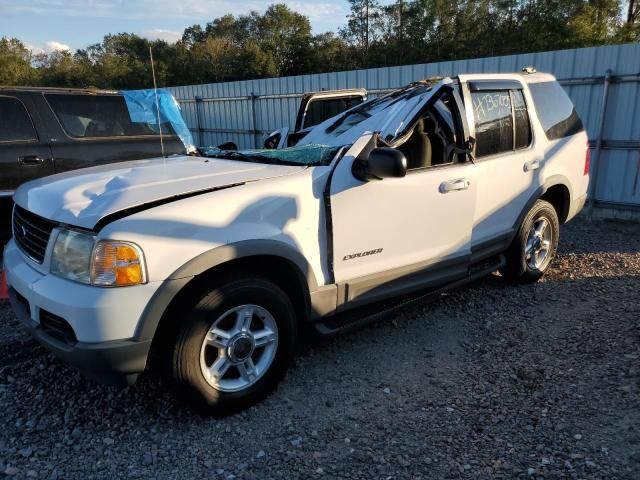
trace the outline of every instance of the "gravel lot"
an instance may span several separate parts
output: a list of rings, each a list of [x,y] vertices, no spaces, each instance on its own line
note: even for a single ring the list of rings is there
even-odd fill
[[[356,332],[328,340],[306,342],[280,389],[263,403],[239,415],[223,419],[201,418],[175,403],[152,372],[144,376],[136,386],[121,390],[91,383],[34,344],[19,327],[5,302],[0,309],[0,472],[20,478],[174,478],[245,479],[350,478],[354,479],[451,478],[640,478],[640,225],[577,220],[562,229],[561,251],[550,273],[534,287],[506,287],[496,275],[463,290],[443,295],[436,302],[415,304]]]

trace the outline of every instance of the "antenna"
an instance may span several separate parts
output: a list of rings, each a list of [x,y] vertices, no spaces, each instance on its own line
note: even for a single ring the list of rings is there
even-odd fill
[[[162,130],[160,118],[159,101],[158,97],[156,80],[152,50],[152,46],[149,46],[152,74],[154,89],[156,105],[157,119],[157,123],[159,131],[160,138],[161,152],[163,158],[167,158],[165,156]]]

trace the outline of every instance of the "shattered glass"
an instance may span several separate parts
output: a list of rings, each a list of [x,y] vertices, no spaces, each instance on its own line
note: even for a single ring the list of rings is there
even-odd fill
[[[261,149],[232,151],[226,150],[222,150],[216,147],[211,147],[205,151],[205,156],[219,158],[234,159],[248,161],[254,161],[258,163],[272,163],[290,165],[313,166],[328,165],[335,156],[340,147],[317,144],[306,144],[308,145],[297,146],[280,149]]]

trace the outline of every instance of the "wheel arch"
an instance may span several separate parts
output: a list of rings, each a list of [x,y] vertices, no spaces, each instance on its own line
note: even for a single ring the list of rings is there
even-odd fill
[[[544,192],[540,197],[540,199],[547,201],[553,206],[558,215],[559,223],[562,224],[566,222],[569,214],[571,202],[571,191],[566,183],[558,181],[545,188]]]
[[[569,181],[564,175],[555,175],[550,177],[537,189],[524,206],[513,227],[513,236],[517,232],[524,218],[537,200],[541,199],[547,201],[552,204],[558,215],[560,225],[565,223],[569,213],[571,204],[572,192]]]
[[[193,300],[205,290],[230,273],[244,272],[263,276],[272,281],[286,292],[291,300],[299,322],[304,322],[310,315],[310,293],[318,289],[312,268],[301,253],[288,244],[271,240],[249,240],[214,248],[196,257],[178,269],[162,284],[145,309],[137,327],[135,338],[139,340],[153,339],[154,344],[166,337],[179,322],[170,322],[183,304]]]

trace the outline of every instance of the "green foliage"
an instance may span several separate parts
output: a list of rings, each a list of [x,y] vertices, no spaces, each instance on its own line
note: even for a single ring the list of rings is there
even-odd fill
[[[0,40],[0,84],[18,85],[27,83],[32,81],[31,54],[18,39],[2,37]]]
[[[59,51],[35,56],[19,39],[0,37],[0,84],[112,88],[117,89],[150,88],[152,84],[149,48],[153,50],[156,75],[159,85],[180,85],[249,79],[468,58],[636,41],[640,41],[640,0],[398,0],[392,3],[375,0],[348,0],[350,12],[338,34],[328,33],[313,35],[308,18],[292,10],[284,4],[273,4],[262,14],[255,12],[237,16],[227,14],[204,25],[193,25],[185,29],[181,40],[172,45],[160,40],[151,41],[129,33],[106,35],[102,42],[72,53]]]

